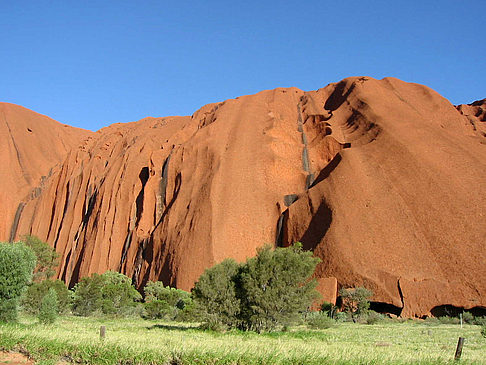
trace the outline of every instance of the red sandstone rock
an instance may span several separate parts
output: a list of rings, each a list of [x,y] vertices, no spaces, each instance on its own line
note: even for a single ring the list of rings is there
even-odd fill
[[[84,138],[92,133],[88,131],[64,125],[45,116],[14,104],[0,103],[0,234],[0,241],[9,240],[12,226],[16,212],[21,210],[22,204],[31,195],[38,194],[37,186],[42,186],[44,181],[58,164],[62,162],[71,148],[75,146]]]
[[[429,88],[389,78],[378,80],[362,77],[347,79],[314,92],[304,92],[296,88],[271,90],[203,107],[191,117],[148,118],[133,123],[112,125],[99,131],[69,153],[61,168],[47,180],[39,196],[27,203],[20,217],[16,234],[33,233],[52,244],[63,258],[58,275],[71,285],[90,273],[118,270],[132,277],[139,287],[149,280],[163,280],[166,284],[189,290],[204,269],[230,256],[240,261],[255,254],[256,248],[266,243],[286,245],[299,240],[323,260],[316,273],[318,278],[336,277],[338,286],[366,286],[375,292],[374,301],[393,305],[406,316],[426,316],[434,307],[447,304],[469,308],[486,306],[485,227],[486,203],[486,139],[476,131],[467,116]]]
[[[459,112],[467,118],[473,129],[479,136],[486,137],[486,99],[482,99],[466,105],[462,104],[456,107]]]
[[[321,294],[321,298],[314,305],[315,309],[320,309],[321,305],[325,302],[330,303],[336,306],[336,301],[338,293],[338,283],[336,278],[332,277],[326,278],[317,278],[317,284],[316,288],[319,292]]]

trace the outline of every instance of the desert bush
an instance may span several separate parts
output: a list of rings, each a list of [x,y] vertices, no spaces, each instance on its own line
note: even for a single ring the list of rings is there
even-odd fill
[[[195,311],[198,318],[210,328],[221,328],[236,327],[238,324],[238,317],[240,310],[240,302],[236,295],[235,278],[238,273],[240,265],[231,259],[227,259],[218,264],[204,271],[196,283],[192,291],[192,296],[196,307]]]
[[[189,308],[186,309],[184,315],[179,315],[179,313],[192,303],[191,294],[185,291],[167,286],[165,286],[161,281],[153,282],[149,281],[144,289],[145,297],[144,310],[144,318],[153,319],[167,318],[172,319],[178,318],[180,319],[188,317]]]
[[[444,316],[440,317],[438,317],[438,319],[439,323],[444,324],[458,324],[460,323],[460,319],[456,317]]]
[[[148,302],[155,300],[162,300],[167,302],[170,306],[175,307],[179,307],[183,308],[186,302],[190,301],[190,293],[183,290],[178,289],[166,286],[160,281],[155,282],[149,281],[144,289],[145,297],[145,301]]]
[[[320,310],[322,312],[329,316],[331,318],[335,319],[335,317],[338,312],[339,307],[329,302],[324,301],[321,305]]]
[[[337,322],[345,322],[352,321],[351,315],[345,312],[336,312],[334,316],[334,320]]]
[[[192,292],[192,296],[196,305],[196,311],[204,323],[211,328],[221,327],[228,328],[237,328],[259,332],[273,330],[280,326],[286,326],[301,319],[301,314],[311,306],[312,302],[319,296],[315,289],[316,283],[311,277],[319,260],[310,253],[303,251],[299,243],[291,247],[272,249],[268,246],[258,249],[256,257],[248,259],[246,263],[241,265],[230,259],[223,262],[207,270],[201,275]]]
[[[343,301],[343,307],[344,311],[350,313],[353,319],[359,318],[361,315],[365,315],[369,308],[370,304],[369,300],[373,295],[372,291],[363,287],[356,288],[349,288],[347,289],[343,288],[339,290],[339,294]]]
[[[56,291],[58,304],[58,313],[61,314],[69,312],[72,300],[72,291],[69,290],[61,280],[45,280],[38,283],[32,283],[22,295],[21,302],[22,309],[28,313],[35,315],[39,313],[42,298],[48,293],[50,289],[54,289]]]
[[[58,265],[58,261],[59,255],[50,245],[45,242],[34,236],[26,235],[21,238],[21,242],[26,246],[32,249],[37,259],[36,266],[33,273],[33,281],[38,282],[49,279],[56,273],[56,269]]]
[[[44,324],[50,324],[54,323],[58,315],[58,299],[56,290],[54,288],[50,288],[47,293],[42,299],[38,316],[39,321]]]
[[[474,322],[474,318],[475,318],[473,314],[469,312],[464,312],[463,311],[462,316],[464,323],[471,324],[475,323]]]
[[[334,307],[332,303],[325,301],[321,304],[320,309],[323,312],[330,312],[333,308]]]
[[[192,299],[188,301],[187,301],[184,306],[183,308],[178,310],[174,319],[174,320],[182,322],[194,322],[198,320],[198,314],[197,316],[196,306]]]
[[[6,243],[0,242],[0,321],[3,322],[15,321],[17,317],[17,313],[19,300],[22,293],[26,287],[31,281],[36,262],[35,255],[31,249],[20,243]]]
[[[305,321],[308,327],[315,329],[325,329],[333,327],[336,323],[336,321],[329,317],[326,313],[322,312],[311,312],[306,316]]]
[[[133,286],[130,278],[120,273],[109,271],[101,275],[97,274],[81,279],[74,289],[73,304],[73,313],[77,315],[86,316],[97,314],[120,315],[128,315],[134,313],[134,308],[137,307],[137,301],[141,301],[141,295]]]
[[[473,324],[481,326],[486,326],[486,316],[482,316],[484,317],[474,317],[474,319]]]
[[[424,319],[424,324],[429,325],[436,325],[440,324],[440,322],[438,318],[434,317],[428,317]]]
[[[374,311],[368,311],[364,316],[365,323],[371,325],[375,324],[384,320],[385,318],[383,315]]]
[[[153,300],[144,304],[143,318],[148,319],[160,319],[168,317],[173,318],[175,315],[175,311],[174,307],[170,306],[165,300]]]
[[[271,249],[270,246],[265,246],[257,251],[256,257],[250,258],[241,268],[237,277],[237,295],[240,300],[241,308],[239,316],[241,321],[240,325],[242,329],[259,332],[273,330],[282,325],[288,325],[300,319],[301,313],[309,308],[318,295],[315,289],[316,281],[311,279],[317,264],[320,260],[309,251],[303,251],[300,244],[296,244],[290,247]]]

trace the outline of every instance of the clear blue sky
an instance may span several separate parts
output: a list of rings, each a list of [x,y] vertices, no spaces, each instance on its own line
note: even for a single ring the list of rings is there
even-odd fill
[[[19,104],[68,124],[94,130],[113,123],[137,120],[147,116],[189,115],[205,104],[273,88],[295,86],[305,90],[313,90],[349,76],[364,75],[380,78],[390,76],[427,85],[440,93],[455,104],[466,103],[486,97],[486,29],[484,21],[484,1],[350,1],[141,1],[110,0],[100,1],[39,0],[21,1],[0,0],[0,100]]]

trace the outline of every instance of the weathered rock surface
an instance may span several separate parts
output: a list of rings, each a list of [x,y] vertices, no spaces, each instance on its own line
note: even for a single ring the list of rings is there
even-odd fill
[[[456,107],[456,108],[461,114],[465,116],[470,123],[473,129],[479,136],[486,137],[486,99],[482,99],[466,105],[462,104]]]
[[[0,235],[0,241],[9,240],[16,215],[20,213],[23,206],[23,202],[38,193],[40,189],[34,189],[43,184],[44,180],[49,176],[55,167],[63,161],[70,149],[78,145],[82,139],[88,136],[91,132],[62,124],[54,120],[20,106],[8,103],[0,103]]]
[[[58,276],[71,285],[89,273],[118,270],[132,277],[139,287],[149,280],[160,280],[183,289],[190,289],[204,269],[230,256],[240,261],[255,254],[256,248],[267,242],[285,246],[297,240],[323,260],[316,271],[323,288],[339,287],[363,285],[373,290],[375,305],[409,316],[427,315],[438,306],[450,305],[467,308],[486,307],[486,226],[484,222],[486,214],[486,139],[468,116],[478,114],[477,110],[457,109],[445,99],[427,87],[390,78],[379,80],[363,77],[347,79],[314,92],[304,92],[295,88],[273,90],[205,106],[190,117],[147,118],[138,122],[112,125],[97,132],[69,152],[61,167],[48,178],[38,196],[26,203],[16,229],[16,235],[32,233],[52,244],[63,257]],[[334,302],[335,293],[325,293],[325,297]]]
[[[318,269],[318,277],[335,276],[342,286],[363,285],[374,290],[374,301],[392,304],[404,316],[420,316],[428,314],[436,307],[446,305],[470,308],[486,306],[486,226],[484,222],[486,215],[486,152],[485,137],[478,136],[467,119],[460,115],[450,103],[428,88],[389,78],[379,81],[366,78],[350,78],[309,95],[333,115],[328,121],[339,141],[351,143],[351,147],[340,152],[326,168],[311,170],[317,175],[313,185],[299,200],[290,207],[284,227],[284,245],[300,238],[305,248],[313,250],[323,260]]]

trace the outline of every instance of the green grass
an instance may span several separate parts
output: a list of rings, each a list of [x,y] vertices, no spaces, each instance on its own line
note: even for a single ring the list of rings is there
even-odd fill
[[[459,325],[427,325],[411,320],[403,323],[388,322],[372,325],[341,323],[332,328],[321,330],[310,330],[300,327],[285,332],[269,333],[261,335],[236,331],[221,333],[203,331],[189,324],[135,319],[117,319],[70,317],[62,317],[52,326],[39,325],[34,318],[22,317],[20,323],[0,325],[0,348],[5,350],[18,349],[25,350],[36,360],[44,364],[54,364],[59,360],[93,364],[382,364],[442,364],[451,363],[459,335],[466,338],[461,363],[486,364],[486,339],[482,337],[478,326],[466,325],[461,329]],[[98,336],[101,324],[106,326],[106,338],[102,341]]]

